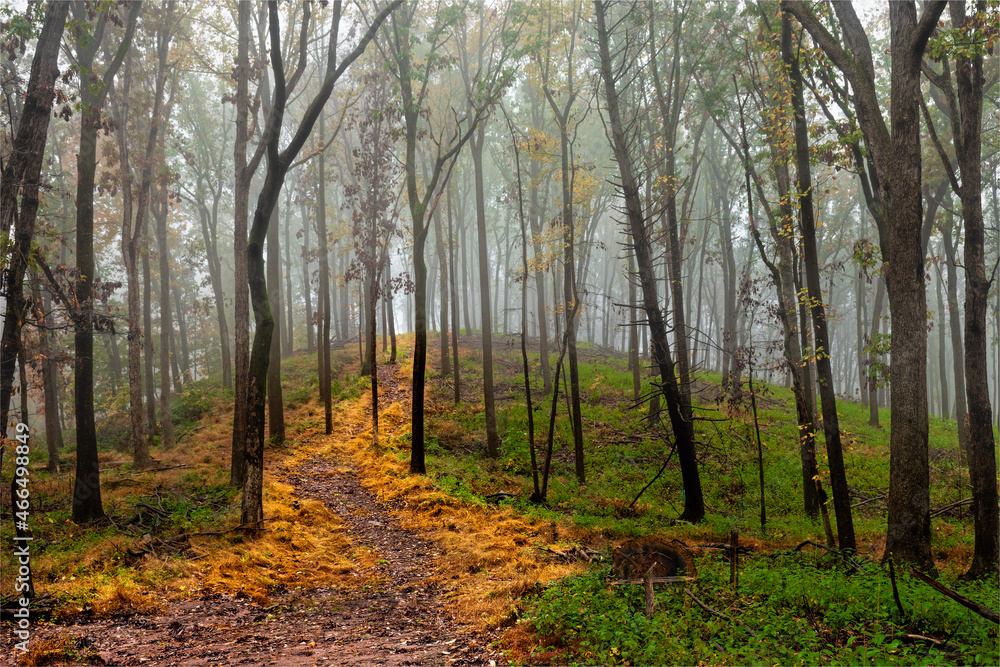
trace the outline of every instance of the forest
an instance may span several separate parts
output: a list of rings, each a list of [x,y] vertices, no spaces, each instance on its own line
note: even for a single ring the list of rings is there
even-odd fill
[[[7,665],[994,664],[1000,652],[1000,508],[997,459],[1000,407],[1000,1],[450,0],[10,0],[0,3],[0,502],[0,654]]]

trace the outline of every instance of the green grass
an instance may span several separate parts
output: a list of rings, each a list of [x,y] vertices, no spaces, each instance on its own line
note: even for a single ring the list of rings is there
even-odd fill
[[[645,615],[645,599],[641,586],[608,587],[606,580],[611,574],[607,568],[595,568],[583,575],[558,581],[533,600],[522,622],[530,625],[540,640],[534,652],[544,654],[543,662],[599,664],[759,664],[802,665],[829,664],[990,664],[997,654],[997,627],[962,607],[944,600],[926,585],[902,575],[897,579],[904,613],[901,617],[892,599],[891,585],[883,569],[873,566],[849,575],[829,557],[791,554],[753,557],[742,567],[737,591],[730,584],[729,564],[715,557],[701,559],[698,579],[686,586],[693,598],[680,588],[659,585],[654,596],[658,605],[652,618]],[[997,599],[997,583],[961,585],[950,582],[975,599]],[[947,638],[943,648],[907,636],[918,635]],[[694,598],[716,612],[706,611]]]
[[[626,509],[641,488],[651,480],[669,452],[669,424],[650,429],[644,408],[632,406],[632,377],[623,358],[586,353],[579,364],[587,483],[581,486],[575,479],[571,430],[564,395],[560,393],[547,507],[529,507],[526,501],[532,490],[526,407],[524,403],[519,349],[496,345],[497,427],[503,443],[499,460],[485,459],[485,419],[481,399],[481,351],[463,349],[461,360],[464,403],[452,405],[450,381],[438,379],[438,402],[447,401],[427,422],[428,468],[467,483],[467,487],[482,496],[502,489],[517,494],[520,509],[546,516],[561,515],[612,538],[658,532],[682,512],[683,490],[676,456],[635,505],[635,512]],[[760,534],[758,466],[749,404],[736,417],[709,400],[720,378],[705,373],[697,379],[695,397],[700,470],[708,512],[705,523],[721,535],[735,529],[769,539],[790,541],[822,537],[821,525],[802,516],[802,478],[791,390],[756,382],[765,471],[764,497],[768,516],[768,532]],[[881,429],[868,426],[868,408],[843,399],[838,405],[848,483],[856,494],[855,501],[884,495],[888,489],[889,410],[880,410]],[[959,467],[955,421],[934,418],[930,430],[932,508],[959,500],[967,490],[967,469]],[[873,541],[884,531],[884,501],[876,500],[858,508],[853,514],[858,534]],[[542,465],[551,399],[533,387],[536,456]],[[823,483],[829,488],[824,436],[819,424],[816,445]],[[947,535],[967,529],[968,520],[936,519]],[[536,385],[540,384],[537,355],[532,360]],[[653,389],[646,378],[642,381],[643,394]]]
[[[905,616],[896,611],[887,574],[877,565],[885,533],[885,496],[889,481],[890,411],[880,410],[881,428],[868,427],[869,413],[865,405],[841,399],[838,410],[848,481],[855,502],[875,498],[852,511],[864,571],[853,575],[831,560],[803,555],[771,557],[756,554],[745,564],[738,595],[728,586],[728,564],[703,557],[692,592],[710,606],[744,622],[743,627],[708,613],[680,592],[662,591],[660,608],[653,620],[644,617],[641,587],[608,587],[606,569],[596,568],[581,577],[561,581],[526,606],[525,628],[533,634],[539,661],[620,664],[702,663],[709,664],[983,664],[998,651],[997,629],[919,582],[900,577]],[[647,424],[645,407],[632,405],[632,378],[625,359],[581,351],[580,376],[587,483],[581,486],[575,478],[572,439],[565,397],[560,393],[547,504],[531,505],[532,479],[519,346],[495,346],[494,367],[501,454],[495,461],[485,457],[485,419],[481,395],[481,351],[462,349],[463,403],[453,405],[451,381],[429,372],[436,389],[435,407],[427,421],[427,467],[440,489],[474,502],[503,489],[516,497],[502,502],[541,520],[567,519],[614,542],[629,537],[656,535],[694,543],[722,538],[735,528],[761,551],[786,551],[805,540],[824,542],[822,524],[803,515],[802,478],[793,396],[789,389],[755,382],[764,455],[767,530],[761,531],[757,454],[749,403],[736,412],[715,403],[720,377],[702,373],[695,384],[696,426],[701,480],[708,512],[699,527],[673,522],[683,509],[683,488],[676,456],[630,511],[629,504],[660,468],[669,451],[669,423],[653,429]],[[945,582],[988,606],[1000,598],[997,581],[965,585],[955,582],[971,558],[972,520],[967,509],[932,519],[934,553]],[[968,497],[968,470],[959,465],[956,422],[932,417],[929,436],[932,509]],[[532,357],[536,455],[543,460],[551,396],[541,396],[539,363]],[[829,494],[829,479],[822,425],[817,425],[816,445],[822,480]],[[950,641],[944,650],[906,638],[905,634],[925,634]],[[642,394],[652,391],[648,379],[642,380]],[[512,658],[533,661],[529,656],[515,653]]]

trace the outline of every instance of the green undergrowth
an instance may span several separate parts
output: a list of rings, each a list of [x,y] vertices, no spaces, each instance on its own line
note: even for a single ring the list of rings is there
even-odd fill
[[[907,576],[897,576],[902,615],[897,610],[888,573],[875,564],[866,564],[860,572],[849,573],[830,557],[786,553],[772,556],[755,556],[741,566],[737,591],[730,582],[730,564],[718,556],[700,558],[697,580],[686,584],[688,590],[672,585],[657,585],[655,613],[647,617],[642,586],[609,586],[609,568],[595,568],[583,575],[560,580],[529,603],[522,625],[537,637],[538,645],[526,655],[511,656],[530,664],[772,664],[777,665],[994,664],[997,652],[997,626]],[[997,600],[997,582],[961,585],[948,581],[972,599]]]
[[[724,535],[735,529],[764,541],[782,543],[823,537],[821,522],[804,516],[802,496],[803,482],[792,391],[755,380],[764,464],[764,496],[767,524],[762,532],[760,524],[760,490],[756,443],[747,385],[741,402],[732,403],[720,389],[720,376],[703,372],[693,383],[700,468],[707,513],[701,526],[669,526],[683,511],[684,491],[676,455],[671,455],[672,434],[664,411],[662,422],[649,421],[647,406],[633,400],[632,375],[623,356],[582,349],[579,367],[584,436],[586,483],[581,485],[575,476],[573,442],[564,390],[559,393],[547,503],[541,507],[527,503],[533,489],[529,434],[519,345],[494,343],[498,430],[502,443],[499,459],[485,457],[485,419],[481,390],[481,351],[461,346],[462,402],[454,405],[451,379],[430,373],[437,388],[427,422],[428,469],[444,490],[480,498],[504,490],[515,497],[504,501],[541,518],[570,517],[576,524],[614,539],[669,531],[672,537],[701,536],[707,532]],[[877,549],[885,528],[885,498],[889,477],[889,410],[880,410],[880,427],[869,427],[867,406],[841,399],[838,406],[848,481],[856,508],[853,514],[860,549]],[[959,464],[955,421],[933,418],[930,427],[931,507],[939,509],[969,496],[967,467]],[[543,467],[552,396],[541,394],[539,366],[536,353],[531,357],[536,460]],[[967,505],[934,518],[935,530],[947,552],[973,539]],[[816,443],[822,483],[830,489],[824,438],[819,424]],[[646,377],[641,393],[646,396],[654,389]],[[661,476],[655,476],[669,457]]]
[[[709,612],[677,587],[657,592],[658,608],[652,619],[645,616],[642,586],[609,586],[609,567],[596,567],[582,576],[563,579],[526,603],[521,623],[508,633],[511,660],[535,664],[993,664],[999,646],[996,627],[905,574],[898,577],[904,614],[897,611],[887,573],[878,565],[884,545],[889,466],[890,411],[879,410],[879,427],[869,426],[869,407],[849,400],[838,400],[838,413],[862,571],[850,573],[830,559],[791,552],[805,540],[824,542],[822,524],[803,513],[801,460],[792,390],[755,380],[758,424],[762,443],[766,526],[762,529],[758,453],[748,385],[739,401],[725,395],[718,374],[700,373],[693,383],[699,468],[707,512],[698,526],[676,521],[683,509],[684,492],[668,422],[648,419],[648,407],[633,400],[632,375],[623,356],[582,349],[579,367],[587,482],[577,481],[565,384],[558,398],[550,481],[545,504],[531,504],[532,467],[519,345],[493,344],[500,457],[486,457],[480,350],[462,348],[462,402],[454,405],[451,379],[434,375],[435,393],[427,424],[427,467],[440,489],[471,503],[501,502],[537,519],[569,521],[614,545],[625,538],[649,536],[680,540],[692,546],[725,539],[733,529],[754,552],[742,566],[738,593],[729,584],[729,564],[713,556],[698,557],[698,579],[690,584],[690,592],[716,613]],[[994,609],[1000,596],[996,580],[960,585],[955,578],[967,568],[972,555],[973,527],[967,503],[948,507],[970,497],[967,466],[959,458],[956,421],[931,418],[929,440],[933,549],[942,581]],[[536,458],[543,465],[552,397],[543,395],[537,354],[531,358]],[[815,441],[822,484],[830,491],[824,436],[819,422]],[[646,377],[640,393],[648,396],[654,389]]]

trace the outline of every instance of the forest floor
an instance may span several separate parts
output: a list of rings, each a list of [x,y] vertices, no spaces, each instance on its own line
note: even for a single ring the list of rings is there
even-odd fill
[[[888,429],[868,428],[866,408],[846,401],[839,404],[857,513],[858,554],[849,569],[825,548],[819,523],[799,517],[797,431],[788,390],[770,386],[757,397],[766,447],[768,528],[760,529],[755,481],[760,461],[745,408],[725,402],[716,378],[707,375],[694,385],[707,417],[699,430],[709,515],[697,526],[675,521],[683,491],[676,465],[663,465],[664,432],[632,405],[632,377],[623,358],[603,350],[580,350],[589,483],[576,483],[568,424],[557,423],[546,506],[532,505],[528,412],[519,392],[520,354],[510,336],[493,348],[503,456],[493,461],[485,456],[481,350],[477,336],[464,336],[461,348],[461,402],[454,403],[450,376],[440,374],[439,351],[431,345],[425,403],[427,475],[409,474],[412,338],[400,337],[399,363],[379,365],[379,445],[373,445],[370,378],[360,377],[356,346],[334,353],[332,434],[326,435],[323,405],[317,404],[316,356],[299,354],[282,361],[286,440],[265,449],[264,532],[254,537],[239,530],[239,495],[229,484],[232,397],[204,382],[175,396],[185,423],[176,447],[156,449],[157,468],[137,472],[114,443],[126,441],[127,419],[103,438],[101,484],[107,521],[79,527],[68,518],[73,452],[66,449],[63,473],[44,473],[41,446],[32,467],[35,584],[50,603],[51,620],[32,622],[28,655],[17,650],[9,619],[0,623],[0,665],[331,665],[654,664],[988,664],[998,647],[996,628],[904,573],[898,583],[905,614],[892,594],[897,584],[881,566],[888,476]],[[971,524],[954,438],[955,422],[931,422],[935,557],[946,582],[974,600],[997,601],[997,581],[964,584],[957,579],[971,555]],[[642,587],[612,586],[611,547],[629,538],[678,541],[697,556],[697,577],[682,591],[670,585],[657,591],[655,616],[647,612]],[[719,545],[735,528],[740,534],[739,589],[731,582],[731,563]],[[545,441],[544,420],[553,402],[534,403],[536,447]],[[5,572],[14,566],[6,548],[0,554]],[[4,521],[4,544],[13,536]]]
[[[343,524],[348,541],[368,554],[350,573],[359,580],[355,586],[325,586],[310,588],[279,586],[266,601],[208,590],[200,595],[159,607],[154,614],[134,613],[126,608],[106,618],[80,619],[34,626],[27,656],[15,649],[10,624],[6,624],[0,658],[2,664],[159,666],[234,665],[505,665],[502,653],[493,646],[500,630],[484,631],[456,616],[450,588],[442,585],[434,564],[442,550],[433,539],[402,527],[396,514],[403,500],[379,501],[375,492],[362,486],[356,466],[345,453],[320,455],[315,444],[276,464],[272,478],[292,487],[293,509],[306,499],[318,500]],[[387,397],[399,395],[395,366],[380,371]],[[358,421],[342,424],[332,438],[362,432],[364,415]]]

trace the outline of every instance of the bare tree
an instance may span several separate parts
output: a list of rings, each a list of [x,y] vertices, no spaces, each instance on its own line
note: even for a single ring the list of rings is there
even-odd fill
[[[661,382],[660,389],[666,400],[681,469],[684,491],[684,510],[680,518],[697,523],[704,517],[705,510],[695,448],[693,422],[683,417],[678,383],[656,287],[648,229],[649,221],[639,193],[639,184],[633,167],[634,161],[620,107],[618,87],[633,61],[635,42],[626,35],[617,49],[613,63],[606,16],[610,3],[595,0],[599,70],[603,86],[607,115],[609,138],[619,170],[627,220],[637,264],[638,276],[649,326],[654,365],[658,368]]]

